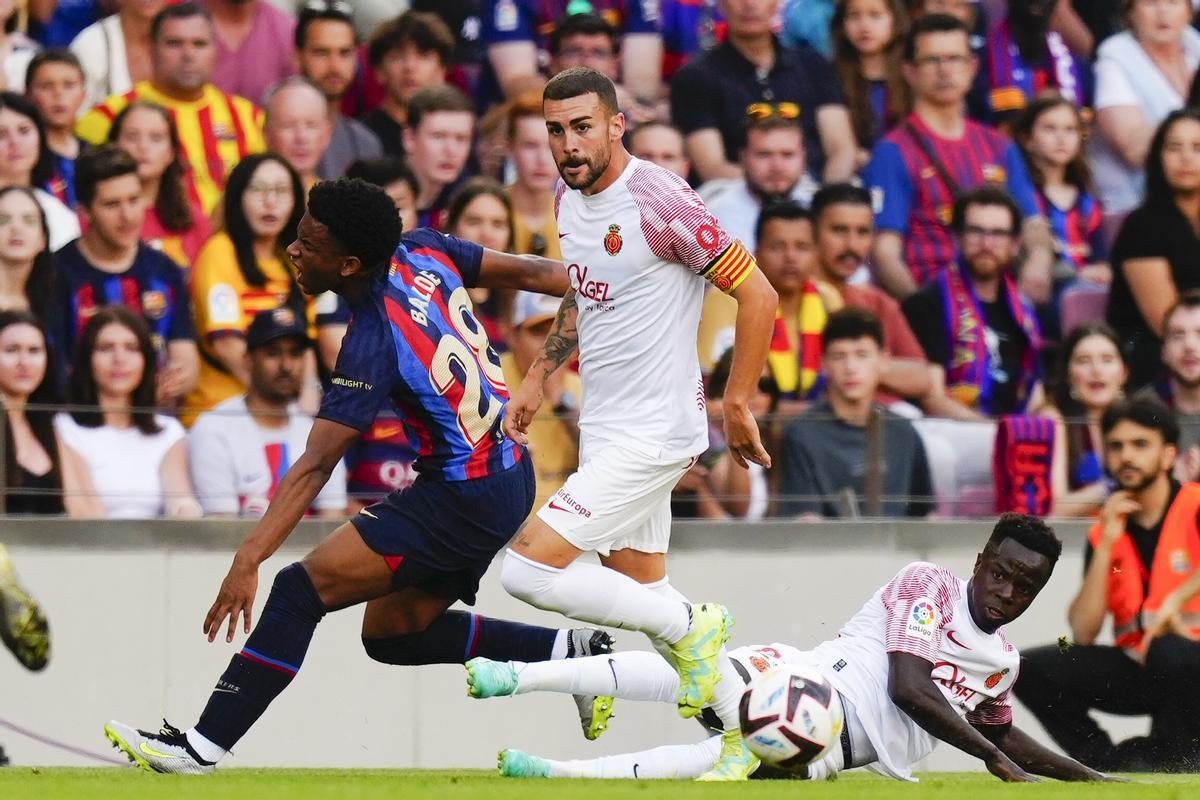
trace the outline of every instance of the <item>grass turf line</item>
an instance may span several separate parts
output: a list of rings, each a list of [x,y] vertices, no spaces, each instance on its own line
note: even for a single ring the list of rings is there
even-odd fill
[[[861,773],[844,774],[838,781],[818,784],[781,781],[763,781],[732,785],[668,781],[505,780],[488,771],[227,769],[210,776],[157,776],[130,769],[83,769],[14,767],[0,770],[0,798],[7,800],[66,800],[119,797],[134,800],[252,800],[283,797],[289,800],[361,798],[385,800],[475,800],[484,796],[491,800],[647,800],[670,794],[672,800],[745,799],[799,797],[815,800],[877,800],[899,796],[916,800],[961,800],[969,791],[971,800],[1008,800],[1018,791],[1021,798],[1045,798],[1049,800],[1136,800],[1188,800],[1200,796],[1200,775],[1134,775],[1135,784],[1069,784],[1047,781],[1035,786],[1012,787],[981,773],[926,773],[919,784],[904,784]]]

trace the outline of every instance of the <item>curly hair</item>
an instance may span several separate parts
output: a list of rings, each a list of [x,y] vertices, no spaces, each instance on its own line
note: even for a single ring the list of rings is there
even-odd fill
[[[1031,515],[1009,512],[1000,516],[984,548],[985,552],[995,553],[1005,539],[1012,539],[1028,549],[1045,556],[1049,561],[1052,569],[1062,553],[1062,543],[1051,526],[1041,519]]]
[[[402,227],[398,213],[393,202],[383,189],[360,179],[341,178],[336,180],[320,182],[311,189],[308,200],[308,212],[313,219],[327,228],[348,254],[359,259],[366,273],[372,275],[385,268],[401,238]]]

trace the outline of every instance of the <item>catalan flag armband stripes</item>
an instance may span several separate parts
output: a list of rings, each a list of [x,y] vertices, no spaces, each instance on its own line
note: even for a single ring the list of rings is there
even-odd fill
[[[728,294],[738,287],[756,266],[755,260],[740,242],[735,241],[719,256],[709,263],[701,275],[721,291]]]

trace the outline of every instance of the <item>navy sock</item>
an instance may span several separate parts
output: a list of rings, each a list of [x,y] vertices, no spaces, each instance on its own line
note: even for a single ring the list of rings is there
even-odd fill
[[[497,660],[544,661],[550,659],[558,630],[491,618],[455,610],[444,612],[422,632],[387,638],[363,639],[363,645],[370,657],[380,662],[399,665],[445,664],[460,664],[477,656]]]
[[[301,666],[316,626],[326,612],[307,573],[298,562],[278,572],[261,617],[240,653],[234,656],[215,688],[195,729],[203,736],[226,750],[230,750],[259,718],[269,705],[290,683]]]

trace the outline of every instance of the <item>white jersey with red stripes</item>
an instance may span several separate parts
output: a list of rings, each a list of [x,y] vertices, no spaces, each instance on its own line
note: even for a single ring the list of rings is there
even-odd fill
[[[579,360],[583,389],[579,423],[584,451],[595,439],[616,442],[656,460],[685,459],[702,453],[708,445],[705,399],[695,345],[706,277],[728,292],[754,268],[752,257],[723,231],[695,193],[682,179],[650,162],[632,158],[616,181],[591,197],[558,184],[555,204],[561,252],[577,299]]]

